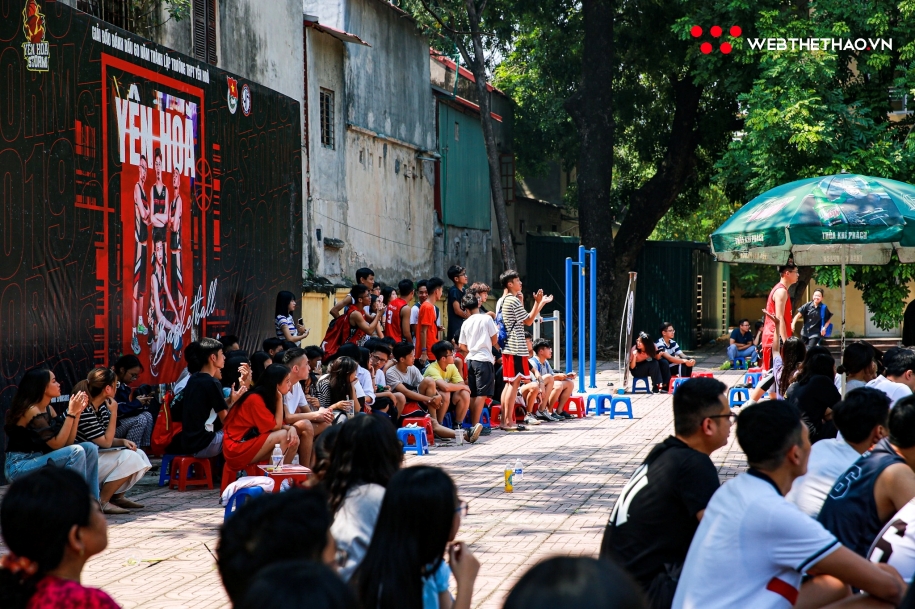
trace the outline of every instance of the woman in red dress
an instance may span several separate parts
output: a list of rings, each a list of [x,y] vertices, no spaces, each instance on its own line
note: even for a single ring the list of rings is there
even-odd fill
[[[284,406],[282,397],[292,389],[292,383],[289,368],[281,364],[272,364],[263,372],[256,385],[243,396],[240,401],[231,408],[224,422],[223,452],[227,465],[233,470],[240,470],[249,465],[259,463],[270,457],[275,445],[279,444],[284,453],[284,463],[291,463],[298,451],[301,463],[310,463],[310,455],[301,454],[304,445],[299,439],[308,432],[304,421],[291,425],[284,425]]]
[[[99,589],[82,586],[80,582],[81,570],[91,557],[102,552],[107,544],[107,525],[98,502],[90,493],[89,487],[83,477],[71,470],[55,467],[44,467],[13,482],[0,505],[0,529],[10,553],[0,557],[0,606],[11,609],[120,609],[111,597]]]

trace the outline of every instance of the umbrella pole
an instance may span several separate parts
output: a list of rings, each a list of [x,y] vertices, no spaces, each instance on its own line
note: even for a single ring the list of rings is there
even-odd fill
[[[842,319],[841,352],[844,356],[845,340],[846,306],[846,271],[845,260],[843,256],[841,267],[841,285],[842,307],[841,311]],[[841,394],[844,398],[845,394],[846,376],[844,372],[841,376]]]

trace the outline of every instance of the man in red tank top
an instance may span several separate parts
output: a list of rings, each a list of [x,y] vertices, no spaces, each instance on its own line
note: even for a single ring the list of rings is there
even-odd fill
[[[384,334],[398,342],[413,342],[410,330],[410,308],[407,301],[413,298],[414,287],[413,282],[407,278],[398,282],[398,298],[394,299],[387,305],[385,313],[385,325]]]
[[[798,269],[790,258],[786,265],[778,267],[780,280],[770,291],[766,305],[766,311],[777,317],[777,322],[766,316],[761,341],[763,349],[763,368],[767,370],[773,366],[772,352],[773,348],[779,349],[781,345],[773,345],[773,339],[775,327],[774,323],[779,323],[779,335],[783,341],[792,336],[792,308],[788,288],[798,282]]]

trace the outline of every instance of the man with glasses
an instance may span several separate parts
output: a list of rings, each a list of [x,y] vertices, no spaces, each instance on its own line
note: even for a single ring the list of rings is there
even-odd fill
[[[661,375],[661,383],[658,389],[663,392],[667,391],[671,377],[689,378],[692,374],[692,368],[696,364],[695,360],[687,357],[674,339],[675,335],[675,329],[671,323],[666,321],[661,324],[659,331],[660,337],[655,345],[659,358],[658,364]]]
[[[694,378],[680,385],[673,398],[675,435],[655,446],[621,492],[606,527],[601,547],[601,557],[615,559],[633,575],[647,593],[653,608],[670,607],[678,575],[708,503],[719,486],[718,471],[708,455],[727,443],[733,416],[725,396],[726,386],[714,378]]]
[[[469,317],[471,314],[462,307],[462,300],[468,280],[466,270],[463,266],[453,265],[448,269],[447,274],[448,277],[454,284],[449,288],[447,296],[447,308],[448,318],[446,339],[457,343],[463,321]]]
[[[743,358],[748,363],[755,363],[757,352],[754,342],[753,334],[750,329],[750,321],[746,318],[740,320],[737,327],[731,332],[730,339],[730,343],[727,349],[728,359],[732,361],[738,357]]]
[[[762,337],[763,355],[763,368],[767,370],[773,366],[772,356],[773,348],[773,338],[775,331],[775,324],[778,323],[778,334],[782,343],[792,336],[792,327],[789,320],[793,319],[791,302],[788,292],[788,288],[798,282],[798,269],[790,258],[786,265],[777,267],[780,277],[779,282],[773,286],[767,298],[766,311],[775,317],[775,322],[767,316],[765,320]],[[774,345],[775,349],[779,349],[779,345]]]
[[[369,371],[373,374],[376,404],[383,406],[389,400],[394,406],[396,412],[386,410],[393,421],[398,422],[407,400],[403,394],[391,391],[387,383],[385,374],[387,365],[391,359],[392,353],[391,347],[381,340],[372,339],[366,342],[365,347],[370,350],[369,365]]]

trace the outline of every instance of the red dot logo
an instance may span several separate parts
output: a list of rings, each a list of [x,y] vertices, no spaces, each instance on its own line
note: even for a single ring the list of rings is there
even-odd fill
[[[712,51],[712,47],[711,43],[707,42],[703,42],[700,46],[700,51],[704,54],[710,54]]]
[[[740,37],[742,34],[742,30],[739,26],[735,25],[730,28],[729,33],[731,37]]]
[[[697,38],[701,36],[703,32],[703,28],[697,25],[693,25],[690,31],[690,32],[693,37]]]
[[[720,26],[716,25],[710,28],[710,35],[716,38],[720,37],[722,33],[722,29]]]
[[[725,42],[721,45],[720,49],[723,54],[729,54],[732,50],[732,46],[729,42]]]
[[[708,33],[714,38],[720,38],[724,33],[723,28],[717,24],[709,28]],[[738,38],[742,36],[742,27],[734,25],[727,30],[731,38]],[[700,44],[700,51],[707,55],[712,53],[714,46],[711,42],[706,41]],[[722,42],[719,47],[722,54],[730,54],[733,50],[733,46],[731,42]],[[690,30],[691,37],[700,38],[704,31],[702,27],[698,25],[693,25]]]

